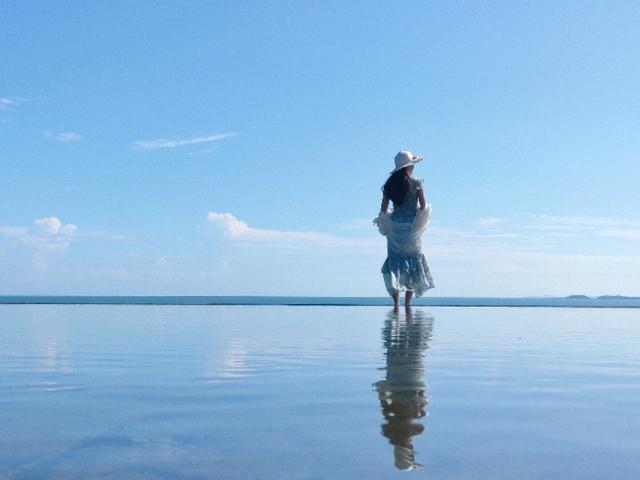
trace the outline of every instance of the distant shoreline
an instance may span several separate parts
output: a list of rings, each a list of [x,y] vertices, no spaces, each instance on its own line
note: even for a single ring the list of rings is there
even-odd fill
[[[259,306],[277,305],[288,306],[391,306],[391,300],[386,297],[304,297],[282,296],[35,296],[6,295],[0,297],[0,305],[139,305],[230,306],[234,305]],[[543,307],[566,308],[640,308],[640,298],[636,297],[604,296],[596,298],[574,295],[567,297],[515,297],[422,297],[414,301],[414,306],[461,307]]]

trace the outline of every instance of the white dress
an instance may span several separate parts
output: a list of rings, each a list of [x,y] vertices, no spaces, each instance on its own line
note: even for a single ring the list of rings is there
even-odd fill
[[[382,272],[386,288],[390,295],[407,290],[413,292],[416,298],[435,286],[425,257],[422,251],[422,244],[421,237],[428,226],[431,214],[431,205],[427,204],[423,210],[418,207],[418,191],[424,188],[422,179],[409,177],[410,188],[400,205],[393,204],[393,209],[391,213],[380,212],[373,222],[377,225],[381,234],[387,237],[387,245],[388,255],[382,267]]]

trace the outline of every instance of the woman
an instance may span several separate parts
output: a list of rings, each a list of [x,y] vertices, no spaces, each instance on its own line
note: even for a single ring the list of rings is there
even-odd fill
[[[405,307],[410,307],[413,296],[420,296],[434,285],[425,257],[422,251],[421,236],[427,227],[431,212],[431,206],[425,202],[423,181],[412,176],[415,164],[421,161],[422,157],[414,155],[409,151],[400,151],[395,158],[396,167],[392,172],[382,188],[383,194],[380,214],[374,221],[381,233],[387,237],[388,256],[381,269],[386,287],[394,302],[394,308],[398,309],[400,292],[405,291]],[[393,204],[392,213],[387,212],[390,199]]]

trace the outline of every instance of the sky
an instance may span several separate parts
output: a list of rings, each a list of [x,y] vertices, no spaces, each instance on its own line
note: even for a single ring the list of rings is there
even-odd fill
[[[424,248],[436,285],[431,296],[523,296],[585,294],[640,295],[640,33],[640,3],[633,1],[328,1],[1,2],[0,11],[0,294],[97,295],[288,295],[385,296],[380,269],[386,255],[385,240],[371,223],[379,210],[382,186],[398,151],[406,148],[425,157],[413,174],[424,179],[427,200],[433,207],[432,223],[424,237]]]

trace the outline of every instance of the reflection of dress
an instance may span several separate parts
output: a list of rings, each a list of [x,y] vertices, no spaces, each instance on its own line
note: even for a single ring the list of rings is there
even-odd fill
[[[425,257],[422,251],[421,237],[428,225],[431,213],[431,205],[427,205],[424,210],[418,208],[418,191],[423,189],[423,181],[413,177],[409,177],[410,188],[401,204],[394,204],[392,214],[381,212],[373,222],[378,226],[380,233],[387,237],[387,244],[388,256],[382,267],[383,278],[389,294],[407,290],[413,291],[416,296],[420,296],[429,289],[435,286]]]
[[[422,467],[415,460],[414,449],[411,438],[422,433],[424,429],[423,425],[413,421],[425,416],[425,409],[429,401],[424,380],[424,353],[427,348],[433,326],[433,318],[423,316],[420,311],[413,315],[408,313],[405,319],[396,314],[391,314],[387,319],[382,330],[383,343],[386,350],[386,373],[385,378],[375,383],[385,421],[382,427],[382,433],[394,446],[395,465],[398,469],[407,470]]]

